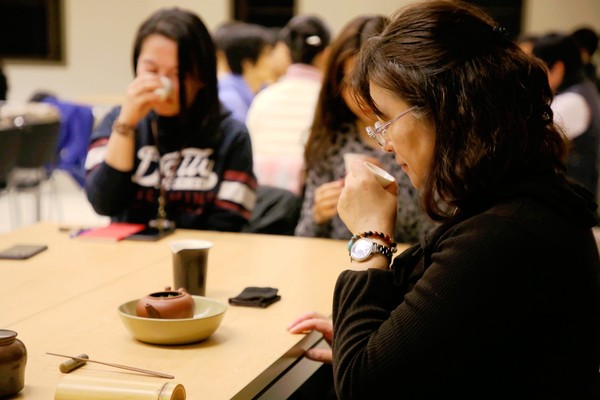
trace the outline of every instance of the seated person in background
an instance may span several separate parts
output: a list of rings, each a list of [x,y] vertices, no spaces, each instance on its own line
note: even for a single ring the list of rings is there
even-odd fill
[[[300,194],[302,185],[301,181],[302,155],[322,82],[323,72],[327,57],[330,40],[330,32],[324,21],[318,17],[310,15],[299,15],[292,18],[281,31],[282,39],[290,50],[292,64],[288,67],[284,76],[258,93],[249,109],[246,121],[252,140],[255,170],[259,184],[278,187],[289,190],[296,194]]]
[[[533,54],[546,63],[549,83],[552,90],[555,94],[552,104],[555,120],[564,130],[571,143],[571,148],[567,163],[567,174],[597,196],[599,175],[598,156],[598,147],[600,143],[600,95],[595,85],[585,74],[578,46],[573,37],[561,33],[551,32],[539,38],[533,48]]]
[[[412,243],[422,238],[434,225],[419,207],[418,199],[419,193],[410,183],[408,177],[396,163],[392,154],[382,152],[377,142],[368,136],[365,128],[375,122],[375,115],[360,108],[343,80],[355,64],[355,57],[364,41],[379,32],[385,23],[385,18],[381,16],[359,16],[348,23],[332,43],[326,71],[326,76],[320,93],[310,134],[304,155],[306,176],[303,204],[300,218],[295,230],[297,236],[349,239],[352,234],[339,217],[337,211],[337,203],[343,187],[343,180],[347,172],[344,163],[344,155],[348,153],[359,154],[382,167],[398,179],[397,208],[398,215],[395,237],[397,241]]]
[[[318,329],[332,345],[333,380],[338,399],[600,399],[600,259],[592,230],[596,206],[585,189],[571,183],[564,173],[568,143],[552,119],[552,96],[543,62],[522,52],[483,10],[462,1],[433,0],[414,3],[401,9],[383,32],[364,45],[351,75],[352,88],[360,95],[360,102],[373,109],[383,124],[372,132],[385,151],[393,153],[415,187],[421,190],[422,207],[432,219],[444,222],[423,241],[390,260],[392,243],[372,234],[355,242],[348,267],[338,277],[333,296],[332,325],[317,314],[305,314],[288,326],[293,334]],[[352,232],[394,232],[397,203],[397,186],[382,187],[367,168],[357,162],[347,176],[337,211]]]
[[[173,221],[176,227],[239,232],[249,219],[255,203],[256,182],[253,172],[250,137],[244,125],[224,111],[218,99],[215,50],[210,34],[198,16],[181,8],[165,8],[153,13],[139,28],[134,45],[133,54],[135,78],[127,87],[123,104],[110,111],[92,134],[90,147],[86,161],[87,174],[85,188],[89,200],[97,213],[110,216],[116,221],[147,223],[155,219]]]
[[[5,101],[7,100],[8,90],[9,89],[7,76],[6,75],[5,76],[3,63],[0,59],[0,101]]]
[[[272,78],[270,83],[276,82],[283,76],[284,76],[288,68],[292,64],[290,49],[283,36],[283,30],[278,28],[270,28],[272,40],[272,49],[269,62],[272,72]]]
[[[518,37],[515,41],[516,44],[527,54],[532,54],[533,49],[533,45],[534,47],[536,41],[539,37],[538,35],[528,34],[522,34],[522,35]]]
[[[594,62],[594,55],[597,51],[599,39],[598,35],[595,30],[590,27],[582,27],[572,32],[571,36],[574,38],[579,46],[584,70],[589,79],[593,81],[600,92],[600,80],[598,76],[597,66]]]
[[[216,49],[217,69],[217,75],[218,79],[229,74],[231,74],[231,70],[228,64],[226,56],[224,51],[221,47],[223,38],[227,37],[227,31],[230,29],[235,29],[235,24],[243,24],[243,22],[237,21],[228,21],[218,26],[213,35],[215,45]]]
[[[224,53],[230,73],[220,73],[218,81],[218,92],[219,98],[226,108],[231,111],[234,118],[245,123],[248,110],[256,94],[260,90],[272,80],[272,70],[269,62],[272,48],[270,32],[264,27],[259,25],[240,22],[228,22],[222,29],[218,29],[215,33],[215,42],[218,49]]]

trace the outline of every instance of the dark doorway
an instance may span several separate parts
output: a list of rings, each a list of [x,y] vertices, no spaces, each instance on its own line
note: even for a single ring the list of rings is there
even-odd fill
[[[232,5],[233,14],[232,19],[262,25],[268,27],[282,27],[293,17],[295,10],[295,0],[233,0]]]
[[[511,39],[517,38],[521,32],[523,9],[523,0],[465,0],[472,4],[477,5],[486,10],[495,20],[498,24],[506,29],[508,34]]]

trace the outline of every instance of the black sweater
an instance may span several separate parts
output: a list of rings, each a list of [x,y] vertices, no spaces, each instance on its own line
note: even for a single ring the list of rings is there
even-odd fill
[[[483,399],[600,399],[598,370],[600,365],[600,264],[597,247],[591,229],[595,222],[595,205],[588,198],[589,194],[555,179],[525,182],[500,190],[493,198],[479,202],[471,211],[440,227],[421,245],[414,246],[396,258],[392,270],[345,271],[340,275],[335,290],[333,316],[334,327],[333,362],[336,391],[339,399],[364,399],[387,398],[410,399],[472,398]]]

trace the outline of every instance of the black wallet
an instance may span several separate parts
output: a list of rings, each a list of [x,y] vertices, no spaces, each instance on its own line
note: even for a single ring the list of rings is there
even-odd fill
[[[269,287],[246,287],[237,297],[229,298],[229,303],[233,305],[243,306],[258,307],[264,308],[280,300],[281,296],[277,294],[278,289]]]

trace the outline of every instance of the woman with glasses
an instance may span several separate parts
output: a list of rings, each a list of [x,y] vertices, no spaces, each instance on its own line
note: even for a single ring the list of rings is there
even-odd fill
[[[552,95],[542,62],[527,55],[501,31],[487,14],[466,2],[435,0],[409,5],[396,15],[382,33],[365,44],[352,74],[352,83],[362,101],[374,111],[383,125],[370,131],[387,152],[392,153],[421,195],[423,209],[442,225],[430,234],[423,245],[415,245],[391,261],[391,236],[395,226],[397,185],[382,187],[368,169],[357,163],[347,176],[338,206],[340,216],[353,233],[362,232],[351,247],[351,267],[339,275],[334,292],[332,327],[310,314],[293,322],[289,330],[295,333],[318,328],[332,344],[332,363],[338,399],[391,398],[416,399],[458,398],[467,399],[600,399],[600,260],[591,227],[596,224],[594,196],[584,188],[569,181],[565,174],[566,138],[552,121]],[[385,232],[387,236],[372,235],[372,231]]]
[[[380,147],[367,132],[366,127],[375,122],[375,115],[360,108],[348,87],[344,83],[344,78],[351,70],[355,63],[355,58],[363,42],[380,31],[386,20],[384,16],[359,16],[348,23],[331,45],[331,50],[325,72],[326,78],[321,89],[309,137],[304,152],[305,185],[301,215],[295,231],[296,236],[347,239],[352,235],[337,214],[337,202],[343,187],[343,181],[346,171],[344,160],[344,154],[356,154],[377,164],[397,177],[398,183],[397,209],[398,215],[395,234],[396,241],[414,243],[423,237],[435,225],[420,209],[418,203],[418,191],[411,185],[407,175],[403,173],[395,162],[392,154],[381,152]]]

